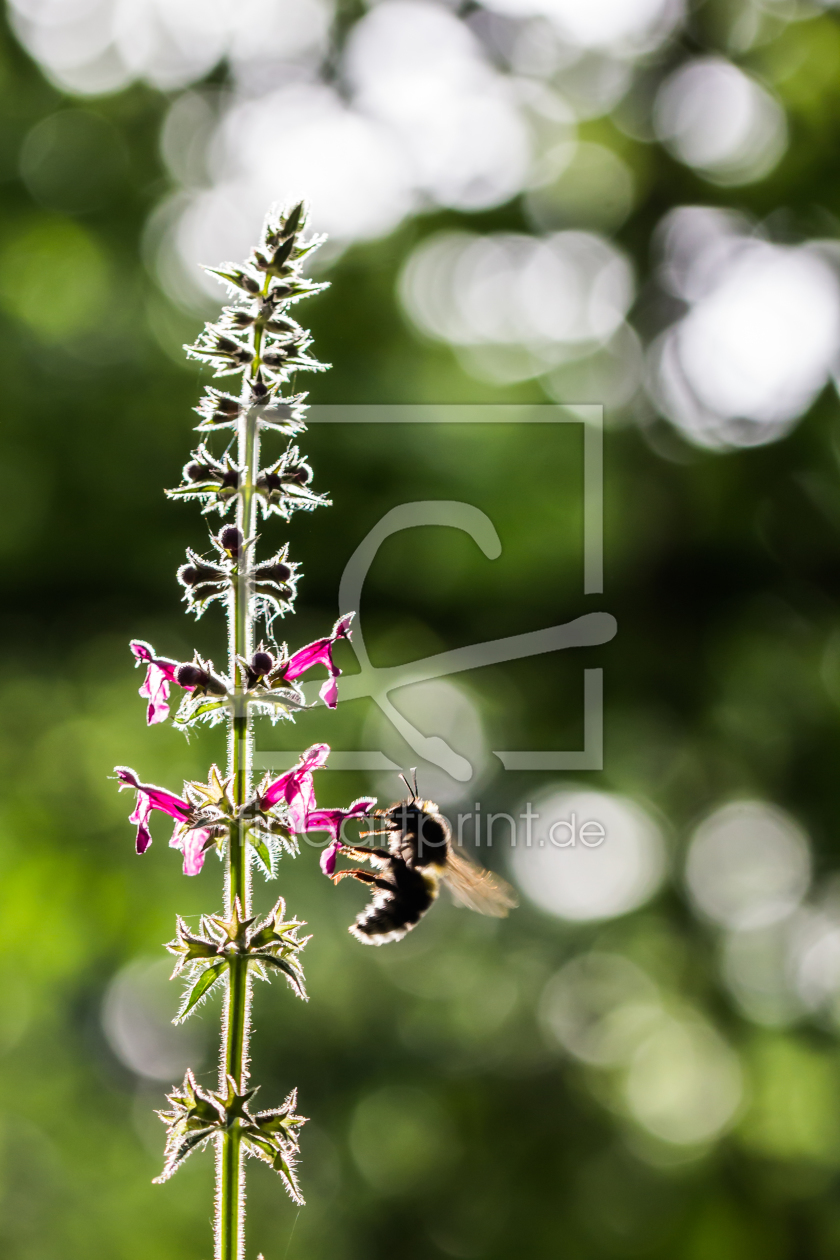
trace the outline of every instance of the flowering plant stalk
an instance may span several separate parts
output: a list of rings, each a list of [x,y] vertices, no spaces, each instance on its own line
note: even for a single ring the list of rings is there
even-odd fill
[[[295,1089],[279,1107],[255,1111],[249,1077],[249,1042],[253,980],[283,976],[296,996],[307,999],[301,952],[309,938],[299,935],[305,923],[287,916],[282,897],[262,921],[250,913],[253,868],[273,879],[280,856],[297,854],[300,833],[326,830],[336,843],[344,818],[365,815],[376,801],[363,797],[345,810],[318,810],[312,773],[325,764],[330,746],[315,744],[290,771],[253,787],[253,716],[292,720],[305,703],[299,679],[317,664],[328,669],[320,698],[335,709],[338,669],[332,657],[336,643],[349,636],[351,615],[340,618],[328,635],[293,652],[274,640],[273,623],[292,609],[300,574],[285,545],[262,561],[256,557],[258,515],[289,520],[293,512],[329,504],[311,490],[312,471],[293,441],[304,431],[304,394],[285,396],[282,391],[295,372],[325,370],[308,353],[311,338],[289,314],[290,306],[326,287],[302,276],[303,264],[323,238],[304,238],[306,210],[302,204],[268,216],[260,244],[243,264],[207,269],[227,285],[233,300],[186,352],[215,369],[215,376],[240,375],[238,395],[208,386],[197,409],[202,440],[183,469],[183,484],[167,492],[170,497],[200,500],[204,512],[236,517],[210,536],[210,556],[190,551],[177,574],[189,610],[199,617],[213,601],[224,605],[228,631],[228,665],[225,673],[197,654],[187,663],[158,655],[148,642],[132,640],[131,651],[147,672],[139,693],[146,699],[149,725],[169,719],[171,689],[176,686],[184,693],[172,722],[185,733],[200,723],[229,723],[227,772],[211,765],[206,782],[186,782],[181,795],[142,781],[130,767],[116,767],[119,785],[135,792],[136,850],[143,854],[151,844],[150,815],[157,810],[175,819],[170,845],[182,853],[184,874],[197,876],[211,850],[224,862],[224,912],[205,915],[194,933],[179,916],[169,949],[187,985],[174,1023],[187,1019],[215,988],[224,986],[218,1089],[202,1087],[191,1072],[169,1096],[170,1109],[159,1113],[167,1127],[164,1168],[157,1182],[167,1180],[193,1151],[213,1142],[216,1149],[215,1260],[243,1260],[246,1156],[261,1158],[279,1174],[294,1202],[303,1203],[296,1172],[300,1126]],[[286,449],[267,467],[260,464],[262,437],[286,437]],[[235,438],[220,457],[211,451],[212,436],[232,432]],[[261,620],[267,642],[255,643],[255,624]]]

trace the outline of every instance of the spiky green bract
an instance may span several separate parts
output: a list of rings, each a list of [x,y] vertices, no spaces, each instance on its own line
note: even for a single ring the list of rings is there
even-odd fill
[[[280,1107],[251,1114],[248,1105],[258,1091],[258,1087],[238,1093],[234,1079],[228,1076],[226,1093],[204,1089],[197,1082],[189,1069],[183,1083],[167,1096],[172,1109],[157,1112],[167,1128],[164,1168],[154,1184],[165,1183],[195,1150],[203,1148],[208,1141],[236,1128],[242,1149],[269,1164],[280,1176],[293,1200],[302,1206],[304,1202],[296,1177],[295,1167],[299,1146],[299,1129],[308,1119],[296,1114],[297,1090],[292,1090]]]
[[[172,976],[185,975],[187,982],[178,1013],[172,1023],[181,1024],[200,1005],[219,981],[226,979],[233,958],[244,958],[249,970],[259,979],[268,980],[272,972],[281,972],[298,997],[308,1000],[299,954],[312,937],[298,937],[299,930],[306,925],[302,920],[285,920],[285,902],[281,897],[268,916],[255,927],[256,917],[244,918],[238,898],[228,919],[212,915],[203,915],[199,931],[192,933],[180,915],[176,922],[176,935],[165,947],[177,960]]]

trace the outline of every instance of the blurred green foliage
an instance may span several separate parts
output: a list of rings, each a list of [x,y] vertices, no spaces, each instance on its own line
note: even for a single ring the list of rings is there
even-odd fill
[[[716,937],[688,911],[679,876],[684,841],[697,817],[732,796],[760,796],[790,809],[812,836],[820,876],[838,868],[840,481],[836,399],[826,394],[787,440],[724,456],[689,450],[664,426],[612,430],[606,449],[606,596],[583,599],[580,584],[579,434],[569,431],[313,427],[306,439],[320,489],[329,488],[335,508],[295,522],[289,536],[306,575],[293,642],[304,642],[332,624],[343,563],[383,512],[407,499],[461,497],[489,513],[505,543],[495,565],[450,531],[428,530],[386,544],[365,587],[364,621],[374,661],[383,665],[553,624],[597,607],[616,614],[620,634],[609,647],[487,669],[468,684],[496,747],[577,747],[581,741],[580,668],[604,665],[606,681],[606,769],[586,782],[633,796],[668,820],[674,879],[650,907],[613,924],[573,927],[525,906],[500,926],[441,905],[402,947],[366,952],[345,935],[360,898],[321,879],[313,852],[283,864],[279,888],[316,934],[306,958],[312,1002],[304,1008],[279,987],[257,990],[254,1056],[267,1107],[298,1084],[305,1115],[302,1178],[309,1205],[299,1213],[262,1166],[250,1167],[250,1254],[283,1257],[649,1257],[653,1260],[823,1260],[840,1246],[840,1056],[834,1031],[815,1022],[760,1030],[741,1017],[720,983]],[[174,787],[224,754],[216,731],[194,740],[144,725],[126,640],[139,635],[170,655],[222,654],[222,624],[210,614],[195,628],[182,618],[173,574],[186,546],[204,539],[197,513],[164,502],[189,449],[199,375],[178,353],[198,324],[169,305],[143,264],[142,225],[167,186],[156,143],[167,98],[140,86],[83,107],[62,97],[4,34],[0,152],[0,366],[4,386],[0,766],[0,1250],[10,1260],[208,1257],[212,1157],[198,1157],[161,1189],[149,1184],[159,1168],[163,1130],[151,1114],[165,1086],[136,1077],[116,1059],[102,1032],[101,1003],[115,972],[171,936],[174,917],[214,908],[219,867],[185,881],[162,831],[145,859],[134,857],[127,801],[107,778],[116,760]],[[541,992],[559,965],[591,945],[637,960],[674,1006],[703,1010],[739,1053],[747,1092],[733,1131],[715,1145],[681,1154],[642,1136],[628,1115],[617,1077],[564,1059],[537,1019]],[[736,204],[836,236],[840,201],[840,33],[828,12],[792,25],[755,55],[755,68],[772,78],[789,111],[795,141],[774,176],[746,191],[718,191],[655,149],[612,135],[646,192],[619,237],[646,276],[652,228],[673,203]],[[540,401],[537,384],[494,391],[469,381],[448,351],[415,340],[397,314],[393,286],[399,263],[421,234],[456,220],[481,229],[524,228],[516,203],[485,215],[418,218],[385,241],[351,250],[331,270],[332,289],[307,309],[318,355],[335,366],[310,384],[314,402]],[[293,748],[323,737],[340,748],[357,747],[370,709],[360,701],[331,716],[319,708],[290,732],[260,732],[261,748]],[[544,778],[500,774],[482,790],[487,809],[513,810]],[[325,803],[345,801],[368,786],[359,775],[323,775]],[[208,1046],[199,1069],[212,1078],[215,1005],[198,1016]],[[710,31],[726,10],[718,4],[704,14]]]

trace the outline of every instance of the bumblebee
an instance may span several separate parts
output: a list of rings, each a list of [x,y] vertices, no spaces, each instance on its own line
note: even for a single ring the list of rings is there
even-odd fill
[[[358,862],[368,861],[373,871],[350,868],[335,872],[331,877],[335,884],[348,876],[366,885],[372,890],[372,899],[348,930],[357,940],[367,944],[380,945],[402,939],[424,916],[437,898],[442,882],[447,885],[456,903],[485,915],[504,917],[518,904],[514,893],[508,884],[453,848],[450,828],[434,802],[418,798],[416,780],[414,789],[406,782],[412,796],[374,814],[385,828],[362,835],[388,835],[388,848],[342,845],[341,853]]]

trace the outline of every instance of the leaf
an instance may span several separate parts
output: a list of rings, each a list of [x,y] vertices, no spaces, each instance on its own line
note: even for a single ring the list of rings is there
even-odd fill
[[[275,1157],[273,1164],[273,1168],[281,1177],[292,1200],[301,1206],[305,1205],[305,1201],[301,1193],[293,1165],[285,1156],[281,1150]]]
[[[215,711],[221,707],[225,707],[228,702],[226,697],[222,699],[208,700],[204,701],[193,710],[193,717],[201,717],[208,713]]]
[[[292,235],[296,228],[293,226],[291,232],[286,240],[279,247],[276,251],[272,260],[274,268],[280,268],[288,259],[294,245],[294,241]]]
[[[283,225],[283,236],[287,238],[292,236],[298,231],[301,221],[303,210],[303,203],[299,202],[294,208]]]
[[[277,1149],[276,1144],[269,1139],[262,1136],[250,1129],[246,1133],[244,1141],[250,1152],[260,1158],[264,1158],[269,1165],[273,1165],[273,1161],[275,1157]]]
[[[305,1002],[309,999],[306,992],[302,973],[283,958],[277,958],[270,954],[262,953],[251,955],[252,958],[277,969],[284,973],[295,991]]]
[[[273,690],[255,693],[251,698],[267,705],[291,705],[298,708],[306,707],[306,702],[298,692],[291,690]]]
[[[265,841],[259,833],[251,832],[250,837],[252,845],[265,871],[267,878],[274,878],[275,874],[273,866],[271,853]]]
[[[177,1025],[183,1023],[188,1016],[200,1001],[205,997],[227,967],[228,963],[226,958],[212,964],[203,970],[195,982],[185,995],[183,1003],[178,1015],[172,1022]]]
[[[186,1136],[177,1146],[170,1150],[168,1145],[167,1156],[164,1168],[159,1176],[153,1179],[153,1184],[163,1184],[174,1174],[194,1150],[202,1146],[214,1132],[213,1128],[208,1128]]]

